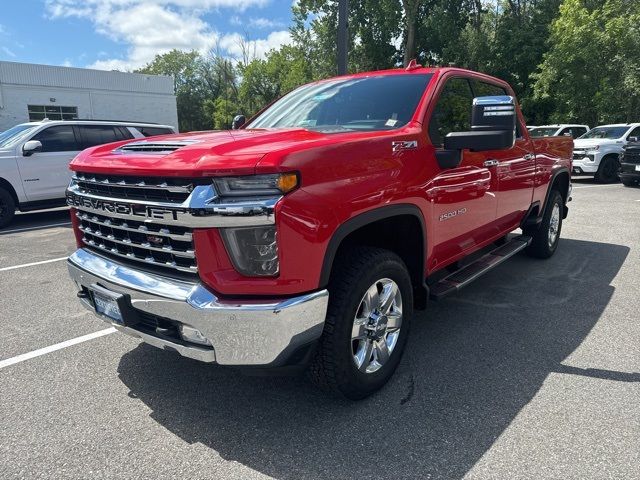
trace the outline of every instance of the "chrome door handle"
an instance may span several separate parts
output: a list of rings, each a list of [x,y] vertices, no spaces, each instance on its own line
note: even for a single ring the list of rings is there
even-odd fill
[[[533,153],[529,153],[523,156],[524,160],[531,160],[535,158],[535,155]]]
[[[488,159],[490,160],[486,160],[483,164],[484,167],[491,167],[496,166],[499,164],[498,160],[492,159]]]

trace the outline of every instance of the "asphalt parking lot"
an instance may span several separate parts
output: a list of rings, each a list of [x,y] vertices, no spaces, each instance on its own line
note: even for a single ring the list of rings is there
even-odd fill
[[[463,291],[417,315],[404,359],[390,384],[373,397],[358,403],[336,400],[316,391],[304,378],[240,376],[233,370],[198,363],[148,346],[117,332],[81,308],[67,274],[64,257],[75,249],[65,209],[21,215],[0,236],[0,478],[271,478],[281,479],[320,478],[625,479],[640,478],[640,190],[577,179],[558,253],[546,262],[518,255]],[[83,341],[36,356],[32,352],[80,337]]]

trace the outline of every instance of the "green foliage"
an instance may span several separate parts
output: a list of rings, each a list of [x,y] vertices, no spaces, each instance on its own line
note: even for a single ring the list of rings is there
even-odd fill
[[[640,49],[640,2],[625,0],[610,0],[588,3],[581,0],[565,0],[560,9],[560,15],[553,23],[550,40],[551,48],[545,55],[539,71],[535,76],[535,97],[553,101],[554,107],[552,119],[577,118],[592,124],[637,121],[640,116],[640,59],[637,54]]]
[[[185,52],[173,50],[165,54],[159,55],[150,63],[136,72],[141,73],[173,76],[176,97],[180,131],[197,130],[209,127],[203,107],[204,100],[207,98],[208,88],[201,75],[202,57],[196,52]]]
[[[400,66],[415,55],[420,63],[431,65],[453,65],[481,71],[509,81],[518,96],[524,113],[530,123],[577,122],[593,125],[605,122],[640,120],[640,6],[639,0],[349,0],[349,72],[368,71]],[[208,56],[175,50],[157,57],[140,72],[174,76],[181,131],[229,127],[234,114],[242,113],[249,117],[276,99],[304,83],[336,75],[337,0],[300,0],[293,4],[292,43],[271,51],[262,59],[251,58],[251,42],[246,39],[246,54],[239,63],[214,54]]]

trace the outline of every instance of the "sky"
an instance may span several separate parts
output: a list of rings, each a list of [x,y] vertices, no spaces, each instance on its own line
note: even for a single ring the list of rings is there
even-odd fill
[[[199,51],[203,53],[216,49],[228,57],[241,58],[239,42],[243,36],[254,42],[256,55],[260,57],[272,48],[276,48],[290,40],[288,28],[290,24],[292,0],[0,0],[0,60],[112,70],[132,70],[148,63],[157,55],[174,49]]]

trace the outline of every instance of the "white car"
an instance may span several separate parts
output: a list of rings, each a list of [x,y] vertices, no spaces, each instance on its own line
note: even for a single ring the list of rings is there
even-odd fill
[[[0,229],[10,223],[17,209],[26,211],[65,205],[65,190],[69,183],[71,175],[68,165],[78,152],[92,146],[129,139],[176,133],[174,127],[149,123],[101,121],[91,120],[72,120],[56,121],[43,120],[43,121],[20,124],[0,133]]]
[[[535,137],[564,136],[570,136],[575,139],[590,131],[589,126],[577,124],[554,124],[552,125],[537,126],[535,127],[529,128],[529,132],[530,136]]]
[[[623,152],[623,147],[628,143],[629,138],[640,137],[640,123],[633,123],[629,124],[615,124],[598,126],[574,141],[573,162],[573,174],[582,175],[594,175],[597,182],[610,183],[618,180],[619,162],[619,154]]]

